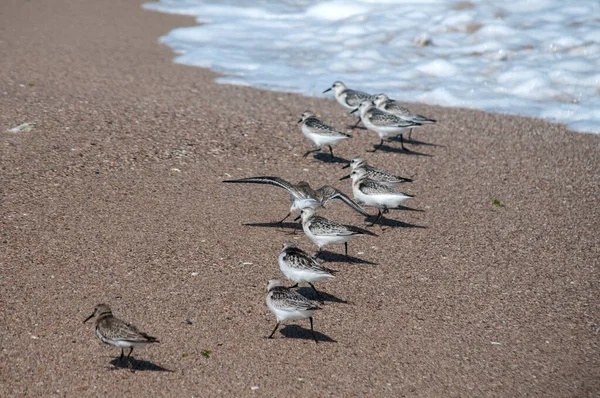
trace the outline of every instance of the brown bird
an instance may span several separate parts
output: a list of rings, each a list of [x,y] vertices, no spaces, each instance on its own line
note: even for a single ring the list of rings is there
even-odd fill
[[[132,366],[130,359],[130,355],[135,347],[143,346],[148,344],[159,343],[157,338],[150,336],[145,333],[139,331],[135,326],[128,323],[113,316],[111,309],[107,304],[98,304],[95,308],[93,313],[82,322],[85,322],[97,315],[95,333],[98,339],[107,344],[121,348],[121,355],[119,359],[122,360],[124,356],[123,348],[130,348],[129,352],[127,356],[128,366],[131,370]]]

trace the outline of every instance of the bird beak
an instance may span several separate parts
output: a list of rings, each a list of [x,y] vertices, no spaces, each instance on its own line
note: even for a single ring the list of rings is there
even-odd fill
[[[355,109],[348,113],[351,114],[352,114],[356,112],[356,110],[357,112],[359,108],[355,108]]]
[[[302,122],[302,120],[301,118],[298,122],[298,124]]]
[[[301,217],[301,215],[298,215],[294,220],[294,221],[298,221]]]
[[[85,323],[95,315],[95,311],[82,322]]]
[[[350,178],[350,175],[347,175],[341,178],[340,177],[340,181],[343,180]]]
[[[329,88],[322,92],[325,93],[326,93],[332,90],[331,86],[330,88]]]
[[[342,167],[342,169],[345,169],[350,167],[350,163],[348,163],[348,164]]]

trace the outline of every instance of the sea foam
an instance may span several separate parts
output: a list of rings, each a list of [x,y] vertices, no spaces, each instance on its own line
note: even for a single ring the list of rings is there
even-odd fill
[[[476,0],[451,2],[443,0],[359,0],[355,1],[259,0],[250,3],[244,0],[162,0],[157,3],[143,4],[146,9],[197,16],[198,26],[175,29],[160,39],[177,52],[176,62],[209,68],[224,74],[217,81],[316,96],[338,79],[350,87],[373,93],[383,92],[400,101],[475,108],[490,111],[538,117],[554,122],[566,123],[570,130],[600,133],[600,1],[529,0]]]

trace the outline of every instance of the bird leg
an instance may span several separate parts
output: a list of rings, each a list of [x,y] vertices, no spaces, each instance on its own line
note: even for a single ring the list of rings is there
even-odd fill
[[[318,148],[311,150],[308,151],[304,153],[303,157],[307,157],[310,154],[315,152],[320,151],[321,148],[319,146]]]
[[[410,152],[411,151],[404,146],[403,134],[400,134],[399,137],[400,137],[401,147],[404,151]]]
[[[272,339],[274,334],[280,325],[280,322],[277,322],[275,327],[271,333],[268,337],[270,339]]]
[[[121,354],[119,358],[119,361],[122,361],[124,357],[124,352],[122,347],[121,352]]]
[[[313,257],[314,260],[315,258],[315,260],[320,256],[322,249],[321,250],[320,246],[318,250]]]
[[[291,212],[289,212],[282,220],[277,223],[281,226],[282,229],[283,227],[283,223],[289,216],[290,218]]]
[[[133,347],[130,347],[130,350],[127,356],[128,366],[128,367],[132,372],[133,370],[132,363],[130,357],[133,350]]]
[[[358,126],[362,120],[360,117],[359,117],[355,125],[352,126],[352,129],[357,128],[355,127],[359,127]]]
[[[348,256],[348,242],[344,242],[345,248],[345,256]]]
[[[383,144],[384,142],[383,138],[382,138],[379,144],[376,146],[374,150],[367,150],[367,152],[369,152],[373,153],[377,151]]]
[[[369,227],[374,226],[381,217],[382,213],[380,209],[378,209],[378,213],[374,221],[370,222],[365,222],[365,225]]]
[[[293,232],[287,234],[290,235],[295,235],[297,234],[297,230],[299,229],[298,225],[295,225],[293,228]],[[296,222],[297,221],[301,218],[301,214],[300,214],[292,221]],[[281,223],[281,227],[283,228],[283,220],[279,223]],[[285,217],[287,218],[291,213],[288,213],[288,216]]]
[[[311,282],[308,282],[308,283],[314,291],[316,293],[317,299],[322,305],[324,302],[320,293]]]
[[[413,129],[412,127],[409,131],[408,138],[410,141],[411,137],[411,136]]]
[[[378,214],[374,222],[373,221],[373,225],[377,223],[381,218],[383,213],[382,213],[381,209],[378,209]]]
[[[319,344],[318,343],[318,339],[316,333],[314,332],[313,323],[313,318],[311,317],[309,317],[310,324],[311,328],[311,332],[313,335],[313,339],[314,337],[315,343]]]
[[[335,157],[333,153],[333,151],[331,145],[328,145],[331,156],[333,158]]]

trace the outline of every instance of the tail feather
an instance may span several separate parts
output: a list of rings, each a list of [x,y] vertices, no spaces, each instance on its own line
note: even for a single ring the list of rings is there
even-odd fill
[[[430,119],[421,115],[416,115],[416,117],[412,120],[414,121],[423,124],[431,124],[436,123],[436,120],[432,119]]]

